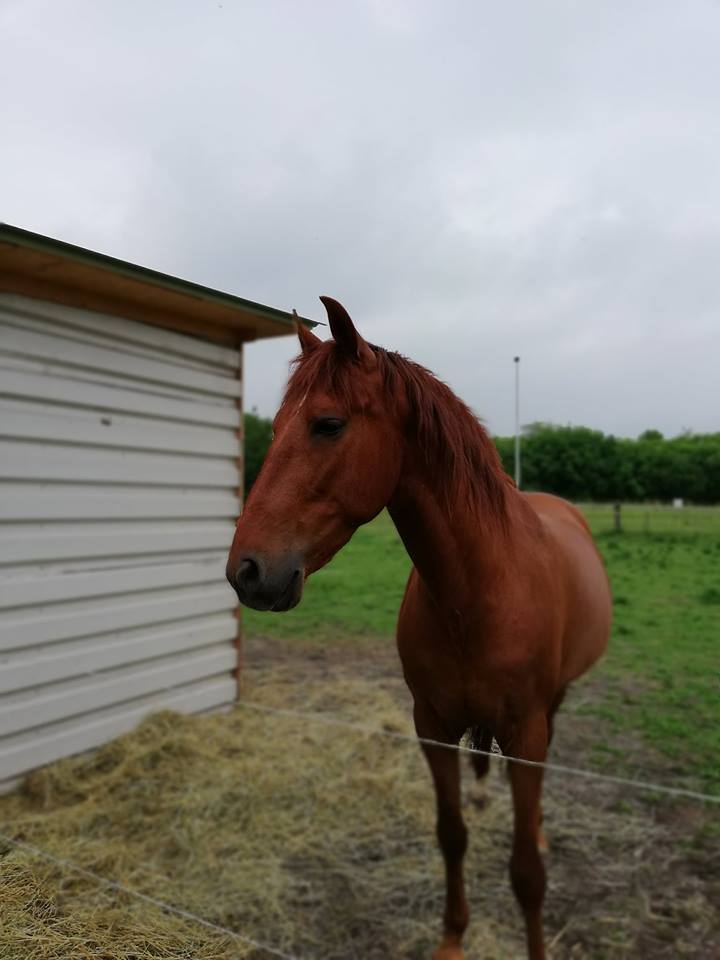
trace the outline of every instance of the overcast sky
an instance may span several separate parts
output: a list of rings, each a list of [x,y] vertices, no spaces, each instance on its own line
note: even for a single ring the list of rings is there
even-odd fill
[[[513,422],[513,354],[522,356],[522,420],[585,424],[626,436],[652,426],[666,432],[720,430],[720,3],[709,0],[642,0],[485,2],[153,0],[0,0],[0,220],[322,320],[321,293],[343,300],[365,337],[421,361],[450,383],[496,433],[511,433]],[[248,347],[246,404],[271,414],[279,401],[294,343],[287,338]]]

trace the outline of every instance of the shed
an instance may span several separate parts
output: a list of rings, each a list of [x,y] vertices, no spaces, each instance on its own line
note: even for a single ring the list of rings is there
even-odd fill
[[[244,342],[293,332],[291,314],[10,226],[0,225],[0,710],[0,786],[8,786],[24,773],[59,757],[87,750],[132,727],[147,712],[165,707],[191,712],[221,708],[236,698],[240,650],[239,616],[235,595],[224,581],[224,565],[242,498],[242,367]]]

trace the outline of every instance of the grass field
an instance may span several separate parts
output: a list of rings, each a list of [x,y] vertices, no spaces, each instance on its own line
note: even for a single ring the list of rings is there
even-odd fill
[[[623,534],[614,533],[612,507],[594,505],[583,507],[606,563],[613,589],[615,607],[613,636],[608,652],[568,708],[603,718],[603,736],[593,748],[594,762],[623,766],[628,736],[638,737],[664,755],[668,762],[665,775],[673,780],[701,783],[707,789],[720,791],[720,761],[718,757],[720,638],[720,508],[623,507]],[[308,582],[302,604],[292,612],[278,616],[245,612],[246,633],[322,644],[365,644],[392,636],[410,562],[387,514],[382,514],[376,521],[358,530],[348,547]]]

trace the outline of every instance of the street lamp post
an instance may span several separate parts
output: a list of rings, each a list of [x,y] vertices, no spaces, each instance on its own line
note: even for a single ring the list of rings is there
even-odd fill
[[[520,361],[520,356],[514,356],[515,372],[515,438],[514,461],[515,482],[518,489],[521,487],[521,465],[520,442],[519,404],[520,394],[520,383],[519,379]]]

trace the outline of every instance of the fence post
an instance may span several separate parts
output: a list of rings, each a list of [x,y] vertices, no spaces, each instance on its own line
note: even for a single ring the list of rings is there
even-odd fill
[[[621,507],[621,503],[617,502],[613,505],[614,527],[614,531],[618,533],[622,532]]]

